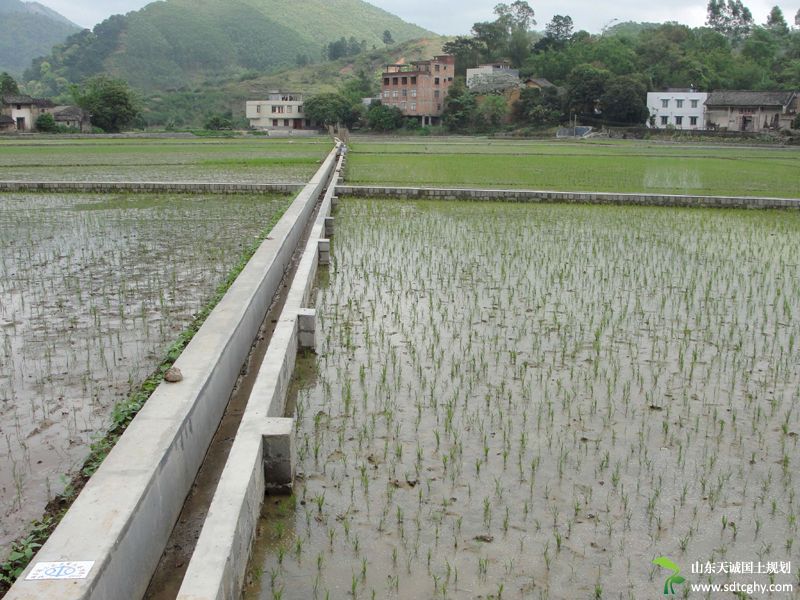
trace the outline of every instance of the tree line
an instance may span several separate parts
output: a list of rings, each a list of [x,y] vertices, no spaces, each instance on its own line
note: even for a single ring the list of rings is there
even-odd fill
[[[676,23],[652,24],[623,23],[595,35],[576,30],[569,15],[555,15],[540,34],[530,30],[536,23],[533,9],[523,0],[495,6],[495,20],[475,23],[469,36],[460,36],[444,45],[444,51],[456,57],[456,73],[463,76],[467,68],[483,63],[505,61],[520,71],[521,77],[546,78],[557,87],[543,90],[522,89],[519,100],[512,108],[513,117],[521,125],[546,126],[576,118],[589,123],[642,124],[647,117],[646,92],[667,87],[694,87],[701,91],[726,89],[793,90],[800,88],[800,10],[791,27],[778,6],[774,7],[764,24],[756,24],[750,10],[739,0],[709,0],[706,26],[693,28]],[[452,88],[446,103],[445,122],[455,129],[473,129],[483,118],[478,109],[481,105],[465,87]]]

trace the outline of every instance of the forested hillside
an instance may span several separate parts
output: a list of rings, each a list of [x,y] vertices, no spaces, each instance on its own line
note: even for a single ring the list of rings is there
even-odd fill
[[[25,2],[18,0],[0,0],[0,72],[6,71],[15,75],[22,74],[34,58],[49,53],[54,45],[62,42],[71,34],[79,31],[79,27],[54,11],[36,2]]]
[[[394,62],[407,62],[424,59],[433,55],[442,53],[442,45],[448,38],[434,38],[415,40],[364,52],[352,57],[320,62],[267,74],[248,72],[237,78],[210,80],[203,84],[172,91],[152,93],[145,98],[141,125],[159,127],[172,126],[180,128],[202,126],[210,115],[217,114],[232,118],[236,127],[244,127],[248,124],[244,117],[245,101],[264,98],[270,90],[281,89],[302,92],[308,96],[336,91],[362,78],[366,79],[358,94],[354,94],[353,101],[360,104],[362,96],[377,95],[379,88],[379,74],[383,65]]]
[[[66,93],[69,85],[101,72],[123,78],[140,91],[175,90],[213,78],[237,78],[249,72],[262,73],[297,64],[302,65],[322,60],[332,42],[345,38],[359,51],[384,47],[384,32],[389,31],[393,39],[399,42],[431,34],[361,0],[305,0],[301,2],[283,2],[279,0],[168,0],[150,4],[141,10],[122,16],[114,16],[99,24],[91,31],[84,31],[72,36],[48,56],[36,61],[24,76],[28,90],[35,94],[52,96]]]

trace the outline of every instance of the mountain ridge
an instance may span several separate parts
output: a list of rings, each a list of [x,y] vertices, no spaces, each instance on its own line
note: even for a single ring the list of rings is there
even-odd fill
[[[21,0],[0,0],[0,71],[6,71],[18,77],[28,67],[33,59],[51,51],[54,45],[64,41],[69,35],[80,30],[80,27],[55,11],[37,2],[25,2]]]
[[[66,94],[70,83],[77,83],[92,75],[105,73],[122,78],[142,92],[179,89],[222,77],[236,78],[250,71],[271,72],[297,64],[320,61],[326,45],[341,38],[353,39],[365,49],[383,47],[383,33],[388,30],[397,42],[436,35],[361,0],[305,0],[301,3],[287,3],[281,0],[162,0],[126,14],[113,16],[89,30],[77,33],[53,49],[49,56],[36,60],[24,76],[31,93],[52,96]]]

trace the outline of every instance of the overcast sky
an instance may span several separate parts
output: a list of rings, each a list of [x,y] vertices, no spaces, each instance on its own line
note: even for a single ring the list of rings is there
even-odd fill
[[[660,22],[672,20],[692,26],[701,26],[705,21],[706,0],[674,0],[668,3],[647,3],[640,0],[618,0],[613,3],[602,3],[598,6],[594,0],[546,0],[542,2],[528,0],[535,11],[538,29],[542,29],[554,14],[571,15],[577,29],[585,29],[591,32],[599,32],[604,26],[619,21],[639,21]],[[371,3],[434,32],[447,35],[467,34],[474,22],[493,19],[492,8],[499,0],[371,0]],[[81,26],[90,27],[111,15],[138,9],[147,4],[147,0],[51,0],[38,0]],[[745,0],[745,4],[751,9],[757,23],[762,24],[775,0]],[[792,4],[780,4],[790,26],[800,4],[799,0],[792,0]]]

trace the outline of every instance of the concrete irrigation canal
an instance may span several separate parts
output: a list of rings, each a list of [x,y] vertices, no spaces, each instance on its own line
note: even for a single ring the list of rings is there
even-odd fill
[[[5,598],[15,599],[141,598],[145,593],[221,419],[252,346],[312,216],[317,215],[262,364],[213,500],[179,598],[234,598],[241,587],[254,526],[267,485],[286,485],[292,481],[292,418],[284,418],[284,401],[299,346],[314,346],[314,312],[304,308],[318,264],[328,261],[329,243],[324,233],[332,226],[327,219],[344,158],[341,144],[336,145],[315,175],[301,191],[176,362],[183,379],[176,383],[165,382],[157,389],[71,507],[60,524]]]
[[[175,363],[182,376],[178,381],[161,383],[69,509],[65,517],[5,597],[10,600],[168,598],[183,600],[237,599],[241,596],[266,493],[289,490],[295,481],[295,413],[287,400],[299,352],[319,348],[319,324],[312,297],[319,267],[330,264],[335,208],[339,196],[416,199],[741,208],[800,208],[799,199],[702,197],[505,190],[363,187],[344,185],[345,145],[338,140],[308,184],[72,183],[0,182],[0,191],[127,193],[194,193],[241,194],[291,192],[297,196]],[[407,475],[392,483],[400,490],[416,488],[422,505],[422,481]],[[493,536],[479,535],[474,538],[490,544]]]

